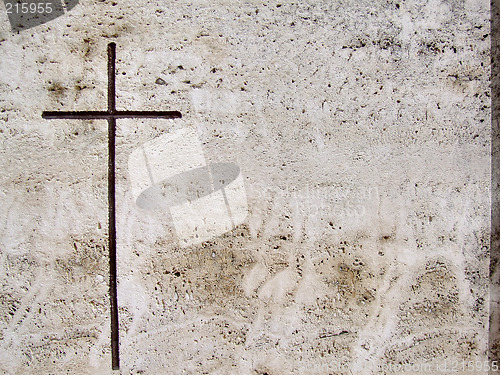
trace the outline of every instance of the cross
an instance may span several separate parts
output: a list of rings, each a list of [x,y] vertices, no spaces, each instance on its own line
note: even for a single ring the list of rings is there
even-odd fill
[[[119,329],[117,295],[116,254],[116,234],[115,193],[115,147],[116,119],[125,118],[152,118],[173,119],[182,117],[181,113],[177,111],[120,111],[116,110],[115,76],[116,44],[111,42],[108,46],[108,107],[107,111],[44,111],[41,116],[45,119],[106,119],[108,122],[108,222],[109,240],[108,244],[109,250],[109,272],[110,276],[109,283],[111,326],[111,336],[112,370],[119,369]]]

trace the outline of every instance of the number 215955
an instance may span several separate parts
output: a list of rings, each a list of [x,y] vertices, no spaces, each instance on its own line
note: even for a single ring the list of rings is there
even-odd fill
[[[14,4],[6,2],[5,4],[6,8],[8,14],[16,13],[17,14],[29,14],[29,13],[33,14],[38,13],[43,14],[52,13],[53,9],[52,7],[52,3],[18,3]]]

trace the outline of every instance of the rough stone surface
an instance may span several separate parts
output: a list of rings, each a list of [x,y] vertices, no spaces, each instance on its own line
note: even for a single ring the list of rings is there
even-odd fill
[[[405,373],[430,373],[445,365],[467,375],[485,371],[461,369],[467,360],[484,367],[488,349],[490,209],[490,106],[489,1],[482,0],[242,1],[215,0],[110,2],[87,0],[54,21],[12,34],[5,11],[0,13],[0,371],[9,374],[111,374],[107,246],[107,123],[99,120],[42,120],[43,110],[104,110],[106,106],[106,45],[117,42],[117,108],[135,110],[180,110],[183,120],[117,120],[117,220],[121,373],[126,374],[384,374],[389,366],[402,366]],[[138,208],[131,194],[127,163],[131,151],[156,137],[186,127],[195,127],[209,162],[235,162],[244,176],[249,210],[245,223],[222,236],[185,248],[179,247],[170,216],[163,210],[148,211]]]

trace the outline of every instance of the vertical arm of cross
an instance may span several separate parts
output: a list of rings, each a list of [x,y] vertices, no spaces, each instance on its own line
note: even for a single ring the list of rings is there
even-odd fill
[[[115,187],[115,149],[116,119],[113,115],[107,119],[108,123],[108,220],[109,240],[110,280],[109,284],[111,319],[111,339],[112,369],[119,369],[119,327],[118,314],[117,291],[116,251],[116,220]],[[108,112],[111,116],[116,113],[115,70],[116,48],[115,42],[108,45]]]

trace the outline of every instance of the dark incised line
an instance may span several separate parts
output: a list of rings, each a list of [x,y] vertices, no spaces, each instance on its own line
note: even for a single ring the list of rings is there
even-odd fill
[[[110,117],[108,120],[108,150],[108,210],[109,232],[109,249],[110,277],[109,287],[110,299],[111,321],[111,340],[112,362],[112,369],[119,369],[119,325],[118,314],[117,291],[116,251],[116,220],[115,197],[115,146],[116,124],[116,118]],[[115,104],[116,91],[115,93],[115,69],[116,47],[115,43],[108,44],[108,112],[113,115],[116,111]]]
[[[44,119],[113,119],[140,118],[153,118],[174,119],[183,117],[179,111],[116,111],[112,112],[108,111],[44,111],[42,115]]]
[[[115,103],[116,99],[115,80],[115,70],[116,48],[116,44],[111,42],[108,46],[108,112],[113,114],[116,110],[116,106]]]

